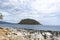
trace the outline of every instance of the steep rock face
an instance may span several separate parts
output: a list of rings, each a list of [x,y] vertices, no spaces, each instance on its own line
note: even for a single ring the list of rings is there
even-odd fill
[[[31,19],[23,19],[17,24],[22,24],[33,25],[41,25],[38,21]]]

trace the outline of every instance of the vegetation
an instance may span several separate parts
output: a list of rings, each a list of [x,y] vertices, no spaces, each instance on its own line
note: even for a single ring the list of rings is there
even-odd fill
[[[22,24],[33,25],[41,25],[39,22],[33,19],[23,19],[17,24]]]
[[[3,16],[1,12],[0,15],[0,19],[3,19]]]

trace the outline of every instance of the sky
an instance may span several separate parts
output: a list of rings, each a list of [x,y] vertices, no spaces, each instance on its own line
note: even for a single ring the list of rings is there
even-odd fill
[[[2,13],[3,17],[2,21],[4,21],[12,23],[18,23],[23,19],[27,19],[28,18],[36,20],[42,24],[45,25],[60,25],[60,0],[0,0],[0,13]]]

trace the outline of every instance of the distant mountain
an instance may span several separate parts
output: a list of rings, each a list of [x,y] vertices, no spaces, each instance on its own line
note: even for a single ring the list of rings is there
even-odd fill
[[[2,21],[0,21],[0,24],[14,24],[12,23]]]

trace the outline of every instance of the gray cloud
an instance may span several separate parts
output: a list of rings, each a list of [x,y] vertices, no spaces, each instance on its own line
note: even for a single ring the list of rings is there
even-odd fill
[[[51,1],[51,0],[45,0],[45,1],[44,0],[41,1],[41,0],[0,0],[0,10],[4,16],[4,18],[3,21],[13,22],[13,23],[16,23],[19,22],[21,19],[24,19],[24,18],[31,18],[31,19],[34,19],[42,23],[42,24],[46,24],[47,25],[48,24],[49,25],[50,24],[50,25],[57,25],[57,24],[60,24],[58,22],[60,20],[57,15],[59,15],[60,12],[59,11],[60,10],[60,6],[59,5],[60,5],[60,3],[59,3],[60,1],[59,0],[56,1],[56,0]],[[9,14],[7,15],[7,14]],[[53,20],[51,21],[51,20]],[[33,4],[34,4],[34,5]],[[59,12],[59,13],[58,12]],[[58,14],[57,14],[58,13]],[[59,16],[60,17],[60,16]],[[52,23],[52,24],[51,24]],[[55,24],[56,23],[56,24]]]

